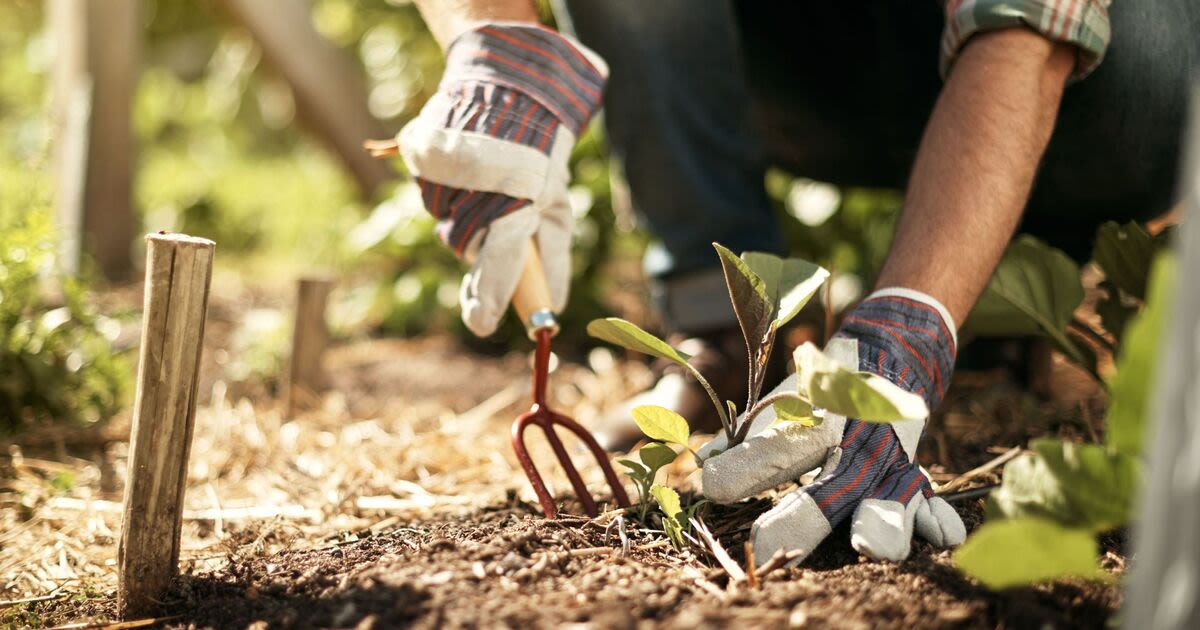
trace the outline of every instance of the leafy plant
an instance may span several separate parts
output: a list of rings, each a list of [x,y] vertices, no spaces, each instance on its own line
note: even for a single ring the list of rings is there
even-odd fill
[[[766,253],[748,252],[738,256],[714,242],[723,267],[730,297],[743,334],[749,359],[747,412],[739,419],[735,402],[723,400],[703,375],[689,362],[691,357],[628,321],[616,318],[593,320],[588,326],[589,335],[638,352],[669,360],[687,369],[708,394],[716,410],[731,448],[745,440],[753,420],[767,408],[774,406],[778,419],[813,425],[820,421],[814,409],[884,423],[929,415],[924,400],[875,375],[846,368],[825,355],[809,342],[794,352],[798,378],[798,390],[778,392],[765,398],[760,398],[767,367],[779,330],[798,314],[829,276],[826,270],[805,260],[785,259]],[[634,410],[634,418],[648,437],[687,446],[686,420],[671,411],[657,407],[641,407]]]
[[[1080,266],[1063,253],[1028,235],[1019,236],[1010,245],[988,285],[963,328],[973,334],[983,336],[1039,336],[1047,339],[1066,357],[1090,372],[1099,380],[1103,379],[1097,368],[1096,348],[1113,353],[1122,342],[1127,322],[1142,309],[1152,260],[1168,243],[1170,229],[1152,237],[1140,224],[1108,222],[1099,227],[1092,257],[1106,278],[1099,284],[1105,295],[1096,306],[1104,331],[1099,331],[1074,316],[1084,297]]]
[[[1174,257],[1162,254],[1153,266],[1145,309],[1130,322],[1118,359],[1117,371],[1108,384],[1113,396],[1106,421],[1107,430],[1105,444],[1075,444],[1047,439],[1033,441],[1030,452],[1007,465],[1002,487],[992,493],[987,506],[988,520],[956,553],[957,566],[989,587],[998,589],[1068,576],[1100,579],[1096,535],[1126,525],[1143,470],[1142,449],[1147,430],[1147,400],[1154,378],[1154,361],[1176,274]]]
[[[85,288],[78,279],[60,274],[56,268],[56,245],[47,210],[37,206],[18,209],[0,206],[0,434],[13,434],[35,423],[52,422],[96,423],[110,418],[126,401],[129,367],[111,345],[121,327],[115,322],[97,314],[85,298]]]

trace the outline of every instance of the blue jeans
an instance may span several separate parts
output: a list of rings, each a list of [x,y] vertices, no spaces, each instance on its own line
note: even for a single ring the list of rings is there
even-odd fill
[[[937,74],[938,41],[943,20],[939,3],[878,0],[850,3],[702,0],[564,0],[568,14],[565,26],[609,61],[611,72],[603,114],[609,139],[629,185],[633,207],[658,240],[647,254],[646,267],[664,320],[681,332],[698,333],[735,323],[712,244],[716,240],[736,251],[782,251],[783,243],[762,183],[767,164],[777,164],[800,175],[844,185],[904,187],[922,131],[942,84]],[[1081,259],[1086,258],[1097,226],[1106,220],[1148,220],[1170,209],[1177,198],[1176,182],[1189,76],[1200,64],[1200,3],[1190,0],[1114,2],[1111,11],[1113,42],[1097,72],[1066,89],[1057,124],[1028,204],[1022,228]]]

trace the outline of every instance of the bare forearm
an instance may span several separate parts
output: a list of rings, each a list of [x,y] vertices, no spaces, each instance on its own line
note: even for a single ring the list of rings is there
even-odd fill
[[[962,51],[937,102],[918,151],[906,199],[890,251],[879,278],[879,287],[902,286],[927,293],[942,302],[960,325],[986,285],[1017,224],[1028,197],[1038,164],[1054,127],[1063,87],[1075,61],[1073,48],[1051,42],[1025,29],[1009,29],[975,36]]]
[[[533,0],[416,0],[416,4],[434,37],[444,50],[459,34],[469,29],[472,24],[487,21],[505,21],[538,22],[539,17]]]

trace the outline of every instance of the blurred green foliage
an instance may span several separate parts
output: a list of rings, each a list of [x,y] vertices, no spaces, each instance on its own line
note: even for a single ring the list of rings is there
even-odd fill
[[[112,345],[120,331],[119,323],[99,315],[86,299],[82,282],[58,272],[55,267],[56,244],[47,206],[26,197],[7,180],[0,184],[0,435],[12,434],[35,423],[54,422],[96,423],[112,416],[128,400],[130,363],[116,353]]]
[[[183,2],[148,0],[142,4],[145,36],[142,73],[134,103],[134,126],[139,146],[134,196],[147,232],[165,229],[212,238],[219,243],[218,265],[255,278],[315,267],[339,270],[348,278],[334,307],[336,326],[344,332],[364,327],[407,336],[429,330],[446,331],[480,347],[501,348],[523,339],[523,332],[511,321],[490,340],[474,340],[458,320],[456,303],[462,267],[436,240],[410,184],[401,179],[376,200],[364,201],[337,160],[309,135],[302,132],[290,88],[264,61],[260,50],[246,31],[232,22],[215,1]],[[436,88],[442,69],[442,55],[413,5],[405,0],[312,0],[315,29],[354,59],[367,81],[369,109],[393,132],[414,116]],[[567,336],[582,342],[585,322],[612,312],[641,319],[620,306],[639,296],[635,261],[648,238],[614,216],[604,136],[594,124],[574,152],[572,198],[578,221],[572,300],[562,318]],[[900,204],[896,193],[861,190],[834,191],[833,212],[814,219],[808,183],[774,171],[765,182],[780,214],[792,253],[834,269],[834,301],[841,306],[858,297],[880,261],[891,233],[891,215]],[[45,30],[42,1],[15,0],[0,4],[0,72],[0,167],[20,165],[21,177],[35,176],[47,186],[48,124],[46,85],[55,45]]]

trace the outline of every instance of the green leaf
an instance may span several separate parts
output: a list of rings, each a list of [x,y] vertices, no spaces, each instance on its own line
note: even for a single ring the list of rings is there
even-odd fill
[[[1033,517],[987,523],[974,533],[955,554],[955,561],[959,568],[991,589],[1003,589],[1067,577],[1080,577],[1090,579],[1102,579],[1108,576],[1100,570],[1097,543],[1092,533],[1086,530],[1066,528],[1048,520]]]
[[[798,398],[788,398],[775,402],[773,405],[778,420],[785,422],[798,422],[807,426],[815,426],[816,422],[813,412],[813,407],[807,402]]]
[[[676,459],[677,455],[675,451],[666,445],[656,442],[652,442],[642,447],[639,451],[639,457],[644,464],[649,468],[649,474],[652,478],[656,472],[664,466],[669,465]]]
[[[1130,324],[1119,354],[1116,373],[1109,382],[1110,404],[1106,421],[1106,439],[1109,447],[1128,456],[1138,457],[1142,455],[1149,417],[1149,400],[1152,395],[1158,356],[1161,349],[1162,331],[1172,307],[1176,273],[1176,259],[1171,254],[1164,254],[1156,259],[1149,286],[1149,293],[1145,309]]]
[[[671,488],[666,486],[656,484],[651,487],[650,492],[658,503],[660,508],[664,515],[678,523],[679,517],[682,513],[681,501],[677,492]]]
[[[1132,221],[1123,225],[1110,221],[1103,224],[1097,232],[1093,257],[1105,275],[1105,278],[1125,293],[1140,300],[1145,298],[1148,278],[1152,261],[1157,248],[1154,240],[1142,226]]]
[[[731,251],[715,242],[714,247],[718,253],[726,281],[727,288],[734,311],[743,334],[752,371],[758,363],[757,359],[768,339],[772,317],[775,305],[763,280],[748,267],[744,261]],[[731,420],[737,415],[730,415]],[[755,380],[751,373],[751,381]]]
[[[657,357],[667,359],[682,365],[686,364],[690,356],[673,348],[665,342],[652,335],[631,322],[618,318],[593,319],[587,326],[587,331],[590,336],[609,342],[627,349]]]
[[[1140,479],[1140,462],[1135,458],[1111,452],[1099,445],[1065,443],[1058,440],[1042,439],[1031,442],[1033,453],[1021,456],[1006,466],[1002,486],[993,492],[988,504],[989,515],[1002,515],[1009,518],[1034,517],[1049,518],[1065,525],[1103,532],[1128,523],[1133,497]]]
[[[774,307],[774,326],[777,330],[794,318],[807,303],[829,276],[829,272],[818,265],[804,260],[791,258],[786,259],[770,254],[758,252],[746,252],[741,256],[745,263],[764,283],[769,297]]]
[[[1061,251],[1051,247],[1030,236],[1022,235],[1015,239],[1008,249],[964,327],[981,336],[1017,336],[1039,334],[1050,339],[1058,349],[1080,364],[1092,368],[1095,360],[1069,337],[1066,330],[1075,310],[1082,301],[1084,294],[1077,264]]]
[[[883,422],[925,418],[930,414],[926,404],[920,396],[906,391],[882,377],[872,374],[848,369],[816,348],[812,343],[807,342],[796,349],[794,357],[797,368],[799,391],[813,406],[841,415],[866,421]]]
[[[617,462],[630,470],[629,475],[634,478],[647,478],[651,471],[642,463],[627,459],[618,459]]]
[[[633,408],[632,413],[634,421],[646,436],[652,439],[678,444],[686,447],[690,431],[687,421],[677,413],[663,407],[652,405],[644,405]]]

